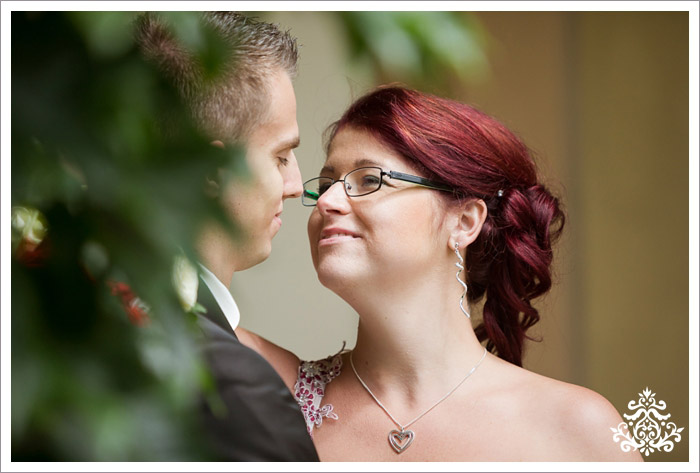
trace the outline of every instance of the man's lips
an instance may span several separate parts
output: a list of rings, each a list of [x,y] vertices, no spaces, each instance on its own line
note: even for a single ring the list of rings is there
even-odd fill
[[[282,212],[281,210],[274,216],[273,221],[275,221],[280,227],[282,224],[281,216]]]

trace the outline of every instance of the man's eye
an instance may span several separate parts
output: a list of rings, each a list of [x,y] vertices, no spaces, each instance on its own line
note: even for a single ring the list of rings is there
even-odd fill
[[[279,159],[281,165],[285,166],[289,163],[289,159],[287,158],[281,157],[277,158]]]

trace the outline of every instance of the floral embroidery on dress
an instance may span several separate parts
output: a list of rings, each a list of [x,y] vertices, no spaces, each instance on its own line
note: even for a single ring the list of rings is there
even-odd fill
[[[342,366],[342,357],[340,353],[317,361],[302,361],[298,369],[298,376],[295,386],[295,398],[300,406],[305,419],[309,435],[313,436],[313,427],[320,428],[323,418],[338,419],[337,414],[333,412],[333,408],[331,404],[320,405],[325,392],[326,385],[340,374]]]

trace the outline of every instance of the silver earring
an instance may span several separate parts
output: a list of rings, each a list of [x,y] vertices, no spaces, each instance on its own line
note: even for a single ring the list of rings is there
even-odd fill
[[[466,297],[468,288],[466,284],[460,277],[461,272],[464,268],[463,264],[464,260],[461,255],[459,251],[459,244],[455,242],[455,252],[459,261],[455,264],[459,269],[456,275],[456,278],[460,285],[463,286],[464,290],[459,303],[460,308],[467,318],[470,318],[470,314],[466,311],[463,305],[464,298]]]

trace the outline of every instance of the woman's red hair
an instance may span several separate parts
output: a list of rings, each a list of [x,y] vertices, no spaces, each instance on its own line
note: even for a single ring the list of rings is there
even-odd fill
[[[564,215],[557,200],[538,180],[535,165],[528,149],[516,136],[497,120],[465,104],[400,87],[389,86],[380,88],[358,99],[331,128],[330,143],[339,130],[348,126],[369,132],[407,160],[428,178],[446,183],[455,190],[452,199],[479,198],[487,204],[488,214],[478,238],[468,247],[466,260],[469,301],[476,302],[486,296],[483,311],[483,321],[474,329],[478,339],[487,341],[487,348],[509,362],[521,366],[524,340],[528,329],[540,320],[538,312],[530,302],[551,288],[552,243],[560,235],[564,222]]]

